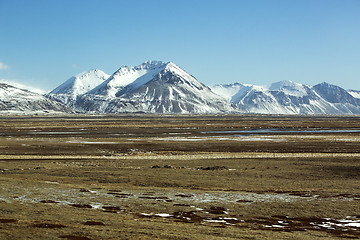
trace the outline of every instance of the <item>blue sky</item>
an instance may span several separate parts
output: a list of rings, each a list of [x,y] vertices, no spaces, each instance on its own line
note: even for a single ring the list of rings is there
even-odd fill
[[[296,82],[312,85],[325,81],[349,89],[360,89],[360,0],[177,0],[140,0],[134,1],[114,0],[0,0],[0,79],[6,79],[48,90],[52,89],[77,73],[98,68],[110,74],[123,65],[134,66],[148,60],[173,61],[206,85],[237,82],[264,85],[283,80],[292,80]]]

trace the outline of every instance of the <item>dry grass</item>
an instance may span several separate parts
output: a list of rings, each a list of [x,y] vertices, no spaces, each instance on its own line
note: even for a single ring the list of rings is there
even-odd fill
[[[192,116],[122,115],[115,116],[19,117],[1,117],[0,122],[1,133],[0,146],[0,239],[238,239],[293,239],[358,238],[360,228],[340,227],[327,228],[320,226],[326,224],[339,224],[338,220],[351,216],[353,221],[360,221],[360,145],[358,132],[316,133],[306,132],[297,134],[281,132],[263,134],[213,133],[208,132],[258,128],[321,129],[360,129],[360,119],[356,117],[301,117],[241,116]]]

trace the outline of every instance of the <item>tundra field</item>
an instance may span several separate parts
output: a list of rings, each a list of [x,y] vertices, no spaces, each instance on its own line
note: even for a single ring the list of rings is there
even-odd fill
[[[109,115],[91,116],[87,115],[53,116],[0,116],[0,239],[67,239],[72,240],[105,239],[360,239],[360,116],[283,116],[237,115]]]

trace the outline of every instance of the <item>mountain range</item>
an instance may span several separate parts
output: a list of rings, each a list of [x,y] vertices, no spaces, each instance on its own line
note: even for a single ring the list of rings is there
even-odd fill
[[[340,87],[326,83],[322,83],[312,86],[296,83],[289,80],[277,82],[267,86],[261,86],[237,83],[229,84],[218,84],[210,88],[201,83],[194,77],[172,62],[149,61],[134,67],[123,66],[111,75],[97,69],[81,73],[72,77],[50,92],[43,95],[6,84],[0,84],[0,112],[40,112],[91,113],[101,114],[106,113],[179,113],[199,114],[206,113],[249,113],[272,114],[360,114],[360,91],[354,90],[346,90]]]
[[[246,113],[277,114],[360,114],[360,91],[351,90],[347,91],[340,87],[323,82],[314,86],[310,86],[293,82],[289,80],[274,83],[267,87],[238,83],[213,86],[212,90],[216,93],[223,96],[238,108],[241,112]]]

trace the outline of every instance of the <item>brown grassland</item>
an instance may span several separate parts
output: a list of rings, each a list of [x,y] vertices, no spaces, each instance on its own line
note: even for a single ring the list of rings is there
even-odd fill
[[[251,115],[158,115],[124,114],[118,115],[21,116],[0,116],[0,239],[71,239],[76,240],[99,239],[360,239],[360,116],[273,116]]]

